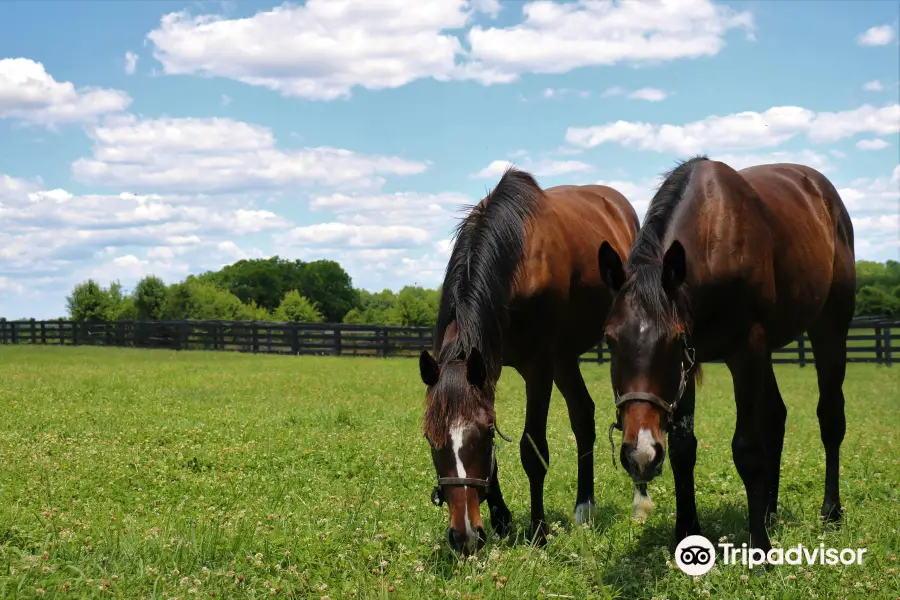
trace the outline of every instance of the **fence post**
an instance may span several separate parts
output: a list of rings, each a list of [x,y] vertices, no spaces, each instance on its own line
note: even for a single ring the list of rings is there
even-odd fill
[[[259,331],[258,322],[253,321],[252,328],[252,353],[259,353]]]
[[[334,335],[334,354],[337,356],[341,356],[342,352],[342,330],[338,324],[333,331]]]
[[[885,350],[885,364],[890,367],[893,363],[892,344],[892,334],[891,327],[887,326],[884,330]]]
[[[883,364],[884,360],[883,351],[883,331],[881,325],[875,325],[875,350],[876,360],[877,364]]]
[[[187,336],[187,321],[181,321],[178,325],[176,331],[176,350],[181,351],[183,348],[183,343]]]
[[[30,321],[31,325],[30,338],[30,343],[35,345],[37,336],[37,326],[35,318],[31,318]]]
[[[42,345],[46,345],[46,323],[45,321],[41,321],[41,343]]]
[[[60,346],[65,346],[64,323],[63,319],[59,319],[58,322],[57,330],[59,342]]]
[[[299,355],[300,351],[299,323],[295,322],[289,323],[289,328],[291,340],[291,351],[293,355]]]
[[[1,317],[0,318],[0,344],[6,344],[6,319]]]
[[[806,366],[806,361],[805,332],[801,332],[798,338],[798,343],[799,365],[802,368]]]
[[[13,344],[17,344],[19,343],[17,327],[16,326],[16,322],[12,321],[8,323],[10,324],[11,342]]]

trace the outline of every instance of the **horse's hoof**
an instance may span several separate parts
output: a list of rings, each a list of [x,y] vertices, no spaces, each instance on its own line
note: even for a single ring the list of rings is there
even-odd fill
[[[839,503],[835,504],[829,503],[823,503],[821,511],[821,516],[824,521],[829,523],[833,523],[841,521],[843,516],[843,511],[841,506]]]
[[[687,526],[676,523],[676,537],[675,541],[676,545],[686,538],[692,535],[702,535],[701,528],[698,522],[695,520],[694,522]]]
[[[577,504],[575,508],[574,515],[576,525],[580,526],[592,523],[594,518],[595,509],[595,505],[593,501],[589,500],[588,501]]]
[[[549,533],[549,526],[543,521],[535,523],[533,521],[526,534],[526,540],[538,546],[542,546],[546,544],[547,540],[547,536]]]

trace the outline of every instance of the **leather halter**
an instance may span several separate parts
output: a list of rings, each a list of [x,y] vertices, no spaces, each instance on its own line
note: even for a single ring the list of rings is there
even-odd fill
[[[680,401],[686,388],[688,376],[696,364],[696,353],[694,348],[687,345],[686,337],[682,334],[679,338],[683,345],[683,355],[681,363],[681,375],[678,392],[674,400],[670,403],[656,395],[646,392],[630,392],[621,395],[613,388],[616,411],[616,420],[609,425],[608,433],[611,449],[613,466],[617,469],[615,458],[615,447],[612,436],[613,429],[623,430],[621,419],[621,408],[630,402],[639,401],[647,402],[661,409],[667,416],[667,422],[671,424]]]
[[[440,506],[446,502],[443,492],[444,486],[458,486],[473,487],[477,489],[482,489],[486,492],[490,488],[491,479],[489,475],[493,473],[496,460],[496,447],[492,445],[491,454],[491,464],[488,477],[484,479],[476,478],[446,477],[437,476],[437,484],[433,489],[431,495],[431,501],[436,506]],[[496,428],[496,422],[491,429],[507,442],[512,441]]]

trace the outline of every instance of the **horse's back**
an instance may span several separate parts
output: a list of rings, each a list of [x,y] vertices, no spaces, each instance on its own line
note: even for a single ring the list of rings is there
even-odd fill
[[[547,188],[544,192],[549,201],[545,206],[547,212],[542,216],[552,218],[555,227],[564,230],[570,237],[569,244],[584,244],[597,247],[592,249],[592,261],[596,263],[596,254],[599,247],[597,239],[609,241],[617,251],[626,256],[640,224],[639,220],[633,206],[621,192],[608,186],[597,184],[589,185],[564,185]]]
[[[563,185],[544,189],[544,198],[533,217],[513,296],[514,303],[521,305],[537,299],[540,313],[534,317],[548,324],[553,323],[553,335],[562,346],[569,350],[583,351],[596,343],[600,336],[604,319],[612,298],[612,291],[607,289],[599,273],[598,252],[603,241],[608,241],[623,257],[627,256],[639,226],[639,220],[633,207],[626,197],[613,188],[600,185]]]
[[[814,168],[801,164],[780,163],[751,167],[738,171],[755,189],[766,209],[767,223],[776,246],[773,255],[786,278],[795,276],[798,269],[821,271],[820,276],[828,275],[832,282],[842,283],[849,279],[851,284],[855,286],[854,234],[851,219],[837,190],[827,177]]]
[[[737,171],[722,163],[711,161],[698,170],[699,180],[691,183],[702,199],[694,214],[703,215],[697,229],[695,255],[706,257],[705,275],[709,283],[729,280],[742,282],[743,292],[757,318],[766,322],[772,347],[782,346],[815,322],[834,288],[855,278],[852,223],[836,189],[822,173],[808,166],[786,163],[759,165]]]

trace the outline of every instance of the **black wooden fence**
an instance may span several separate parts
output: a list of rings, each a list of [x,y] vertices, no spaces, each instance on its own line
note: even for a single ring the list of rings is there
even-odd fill
[[[90,345],[188,350],[206,350],[344,356],[415,357],[424,349],[432,349],[432,332],[430,328],[334,324],[286,323],[262,321],[122,321],[101,322],[45,321],[30,320],[8,321],[0,318],[0,344]],[[874,318],[860,318],[853,322],[848,338],[848,359],[852,362],[866,362],[891,365],[895,361],[894,350],[900,350],[893,341],[892,329],[900,329],[900,321]],[[814,361],[808,337],[804,334],[795,342],[774,352],[774,362],[804,366]],[[601,343],[581,356],[583,362],[606,362],[610,352]]]

